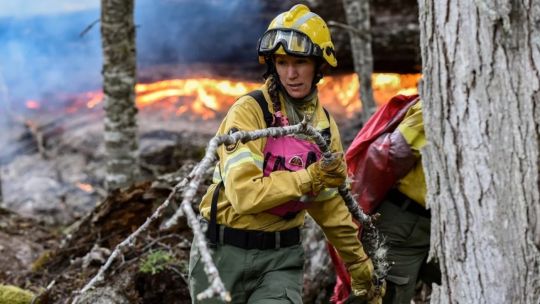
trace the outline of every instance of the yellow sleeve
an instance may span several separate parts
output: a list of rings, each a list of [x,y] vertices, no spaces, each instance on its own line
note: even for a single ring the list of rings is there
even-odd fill
[[[267,177],[263,177],[263,150],[266,140],[256,140],[229,146],[221,146],[218,151],[220,163],[221,176],[224,182],[225,195],[237,214],[252,214],[261,212],[293,199],[297,199],[311,190],[311,178],[305,169],[294,172],[282,171],[273,172]],[[243,97],[230,110],[224,122],[220,128],[220,132],[225,133],[234,128],[240,130],[249,131],[266,127],[264,123],[262,111],[256,101],[250,97]]]
[[[353,222],[352,217],[344,201],[338,193],[336,189],[326,189],[333,191],[331,197],[323,201],[315,201],[307,211],[313,218],[321,228],[329,242],[335,247],[343,261],[348,265],[352,264],[364,258],[365,254],[361,243],[357,236],[358,232],[358,226]],[[332,137],[330,148],[333,152],[342,152],[343,150],[338,128],[334,120],[330,118],[330,130]],[[318,128],[324,128],[324,126],[318,126]]]
[[[416,157],[418,157],[418,161],[415,165],[403,178],[398,181],[397,188],[402,192],[423,206],[425,206],[426,187],[425,178],[421,161],[421,155],[420,150],[426,145],[426,141],[422,113],[422,101],[420,100],[410,108],[402,122],[398,125],[398,129]]]
[[[420,100],[409,109],[404,118],[402,122],[398,125],[398,129],[415,154],[415,155],[419,156],[420,149],[425,146],[426,142],[423,120],[422,111],[422,101]]]
[[[322,229],[326,237],[329,241],[336,249],[340,256],[347,265],[351,265],[360,260],[362,260],[365,255],[362,245],[358,237],[358,226],[352,221],[352,217],[342,198],[338,195],[324,202],[314,202],[307,211]]]
[[[339,130],[336,123],[335,122],[331,116],[330,119],[330,130],[332,137],[331,143],[330,147],[332,152],[343,152],[343,148],[340,135]]]

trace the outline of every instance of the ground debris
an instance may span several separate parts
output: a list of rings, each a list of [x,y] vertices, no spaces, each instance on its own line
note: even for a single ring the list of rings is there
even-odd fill
[[[23,286],[27,275],[31,270],[31,266],[33,261],[49,249],[55,247],[57,243],[58,234],[53,231],[34,219],[26,218],[6,209],[0,208],[0,282],[4,283],[7,282],[14,285]]]
[[[40,303],[70,303],[74,296],[73,292],[78,290],[94,276],[110,251],[143,223],[153,210],[163,199],[151,186],[151,182],[145,182],[111,194],[90,213],[69,227],[63,237],[48,231],[33,220],[20,218],[12,212],[1,209],[0,242],[4,233],[11,233],[7,239],[12,245],[18,233],[22,239],[30,243],[25,246],[33,248],[31,256],[17,264],[19,268],[6,273],[3,269],[14,262],[5,260],[0,267],[0,274],[9,273],[0,280],[39,293]],[[166,232],[159,232],[159,223],[154,223],[113,265],[105,280],[107,292],[103,291],[105,286],[97,286],[95,291],[102,290],[102,292],[93,292],[89,303],[98,303],[99,294],[103,295],[103,302],[113,294],[118,299],[125,299],[129,303],[191,303],[186,282],[187,276],[187,263],[192,235],[186,224],[180,225]],[[148,260],[148,256],[157,250],[164,252],[169,258],[166,264],[160,266],[159,271],[146,273],[141,270],[141,264]],[[47,246],[43,245],[44,240],[52,239]],[[54,281],[49,289],[44,288]],[[110,301],[106,303],[124,303]],[[16,224],[12,223],[17,218]]]

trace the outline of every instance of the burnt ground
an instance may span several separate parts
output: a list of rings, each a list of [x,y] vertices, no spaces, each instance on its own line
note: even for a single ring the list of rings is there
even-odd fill
[[[40,303],[70,303],[75,293],[88,283],[108,257],[115,246],[139,227],[167,197],[173,186],[187,176],[196,162],[201,159],[207,142],[216,128],[215,122],[187,121],[174,121],[165,123],[159,111],[140,118],[140,181],[133,187],[107,195],[103,185],[104,152],[102,138],[102,119],[94,113],[82,112],[65,119],[54,113],[38,117],[34,120],[17,120],[13,122],[8,142],[14,143],[0,153],[0,179],[3,190],[0,195],[0,283],[18,286],[40,295]],[[113,264],[107,273],[106,288],[120,291],[129,303],[191,303],[186,282],[189,251],[192,235],[185,222],[167,231],[159,231],[157,221]],[[197,202],[207,187],[203,187],[196,198]],[[165,213],[164,220],[173,213],[172,208]]]
[[[34,220],[24,218],[3,209],[0,214],[0,247],[3,254],[0,257],[0,281],[30,290],[40,295],[40,303],[69,303],[73,298],[73,292],[79,290],[88,283],[108,257],[112,248],[122,241],[136,229],[150,216],[157,204],[167,193],[163,190],[152,188],[151,183],[142,183],[125,190],[114,192],[91,212],[61,233],[54,227],[48,227]],[[191,303],[186,283],[187,273],[187,263],[192,235],[185,222],[181,223],[165,232],[158,230],[159,223],[152,224],[123,255],[119,260],[114,262],[107,274],[106,285],[116,290],[120,290],[130,303]],[[53,284],[47,291],[42,290],[51,283]]]

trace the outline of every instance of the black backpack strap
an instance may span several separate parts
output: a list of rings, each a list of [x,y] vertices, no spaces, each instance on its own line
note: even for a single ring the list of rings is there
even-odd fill
[[[217,245],[219,242],[218,237],[217,214],[217,203],[219,196],[220,191],[224,184],[222,180],[216,187],[213,192],[210,213],[210,220],[207,232],[207,236],[211,244]]]
[[[255,90],[247,94],[256,100],[262,110],[264,119],[267,126],[268,127],[272,126],[274,121],[274,117],[272,113],[270,112],[268,108],[268,104],[261,90]]]
[[[321,135],[325,138],[327,145],[330,145],[331,141],[331,140],[330,115],[326,108],[323,107],[326,117],[329,123],[329,127],[322,130],[321,131]]]
[[[323,109],[327,118],[327,119],[330,125],[330,115],[326,108],[323,107]]]
[[[212,196],[212,200],[211,205],[209,226],[206,234],[211,244],[218,244],[219,241],[218,236],[219,234],[217,222],[217,204],[220,192],[224,185],[222,180],[216,187]],[[255,90],[247,94],[256,100],[260,107],[263,113],[263,116],[267,126],[271,126],[273,122],[273,116],[268,109],[268,105],[261,90]]]

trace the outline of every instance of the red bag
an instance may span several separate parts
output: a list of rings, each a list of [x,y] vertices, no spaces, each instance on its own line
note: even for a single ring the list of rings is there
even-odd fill
[[[409,108],[419,100],[417,95],[408,96],[398,95],[378,109],[359,132],[345,154],[349,176],[353,178],[351,190],[356,197],[361,209],[367,214],[371,214],[386,195],[387,191],[409,170],[411,165],[407,162],[401,162],[393,157],[391,134],[403,119]],[[331,300],[333,303],[342,304],[349,296],[351,288],[349,275],[344,264],[333,247],[329,244],[329,253],[336,270],[337,280]]]
[[[373,115],[359,132],[344,156],[347,163],[349,174],[353,179],[351,186],[351,190],[353,194],[357,195],[357,199],[363,211],[369,214],[375,209],[391,187],[410,169],[410,165],[397,162],[392,156],[390,135],[396,128],[403,119],[409,108],[418,101],[418,95],[407,96],[401,95],[397,95],[384,105]],[[402,167],[406,167],[404,171]]]

